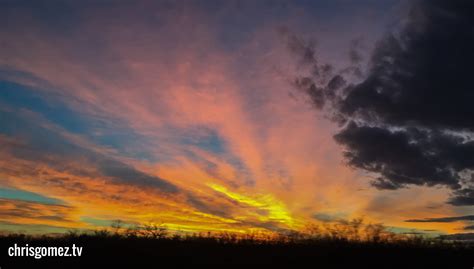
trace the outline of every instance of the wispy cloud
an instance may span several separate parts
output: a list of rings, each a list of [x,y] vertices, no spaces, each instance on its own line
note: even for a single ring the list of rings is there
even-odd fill
[[[407,222],[448,222],[467,221],[474,221],[474,215],[467,215],[465,216],[448,217],[434,218],[416,219],[411,219],[405,221]]]

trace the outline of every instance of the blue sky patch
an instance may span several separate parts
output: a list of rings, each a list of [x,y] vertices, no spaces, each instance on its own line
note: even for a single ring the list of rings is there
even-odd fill
[[[43,203],[43,204],[64,205],[64,201],[57,199],[45,196],[37,193],[20,190],[18,189],[0,188],[0,198],[7,199],[16,200],[20,200],[32,202]]]

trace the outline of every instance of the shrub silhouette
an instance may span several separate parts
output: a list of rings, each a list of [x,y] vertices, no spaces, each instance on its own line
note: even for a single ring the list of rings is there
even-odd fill
[[[2,268],[69,268],[117,267],[140,268],[152,264],[156,267],[173,266],[180,264],[219,264],[228,266],[240,264],[283,265],[294,268],[315,264],[323,268],[345,267],[378,268],[455,268],[471,268],[473,263],[474,249],[472,244],[434,238],[429,238],[414,234],[393,234],[381,224],[365,223],[362,218],[348,221],[337,221],[332,223],[310,224],[300,231],[259,231],[247,233],[216,232],[194,233],[179,233],[167,229],[165,224],[154,223],[139,225],[128,225],[121,221],[114,221],[110,228],[82,232],[73,230],[61,235],[46,235],[36,236],[21,234],[0,234],[0,249],[6,250],[14,244],[36,246],[69,246],[73,244],[84,247],[83,256],[71,258],[46,258],[39,260],[23,257],[8,257],[5,251],[0,252],[0,261]]]

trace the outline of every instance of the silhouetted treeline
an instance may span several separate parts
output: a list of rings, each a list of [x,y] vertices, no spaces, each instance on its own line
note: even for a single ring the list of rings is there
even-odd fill
[[[367,268],[472,268],[474,264],[474,249],[472,244],[437,238],[428,238],[417,235],[402,235],[391,233],[381,225],[365,224],[359,220],[317,226],[310,226],[300,232],[281,231],[277,233],[259,232],[243,234],[229,233],[200,233],[196,234],[176,233],[167,230],[164,225],[149,225],[126,227],[117,222],[109,229],[87,232],[71,232],[61,235],[52,235],[34,236],[18,234],[0,235],[1,254],[0,259],[0,268],[104,268],[111,267],[144,268],[164,268],[169,266],[203,264],[210,264],[227,266],[258,265],[287,266],[291,268],[340,268],[344,267]],[[15,244],[22,246],[69,246],[73,244],[83,247],[82,257],[44,257],[40,259],[29,257],[7,257],[7,249]]]

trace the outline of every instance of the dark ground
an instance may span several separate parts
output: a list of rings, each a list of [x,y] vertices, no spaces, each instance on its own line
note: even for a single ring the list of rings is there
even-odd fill
[[[422,242],[412,243],[351,243],[342,241],[324,240],[287,243],[268,243],[246,242],[231,243],[219,242],[214,239],[198,238],[184,239],[159,239],[86,236],[55,238],[33,238],[17,236],[0,237],[0,269],[19,268],[173,268],[178,265],[217,265],[229,267],[256,265],[266,268],[270,266],[281,268],[401,268],[474,268],[474,248],[463,245],[452,246],[452,244]],[[7,249],[15,244],[22,247],[27,243],[31,246],[83,246],[82,257],[44,257],[38,260],[31,257],[9,257]]]

